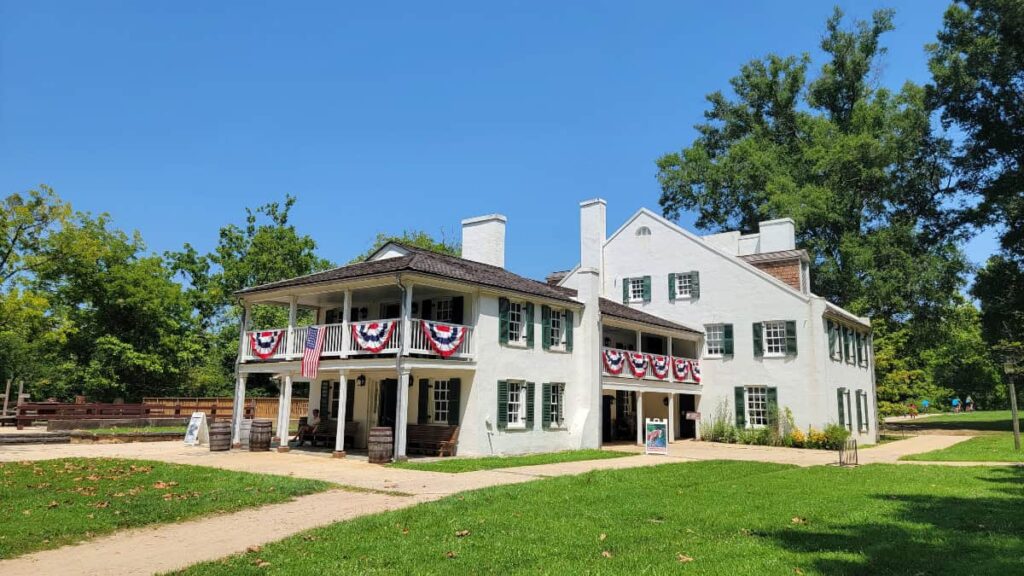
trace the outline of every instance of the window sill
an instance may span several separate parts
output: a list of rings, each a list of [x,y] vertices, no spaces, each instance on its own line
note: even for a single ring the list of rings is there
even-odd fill
[[[505,431],[523,431],[527,430],[526,424],[510,424],[505,427]]]
[[[521,340],[519,341],[510,341],[505,342],[505,346],[512,348],[528,349],[527,343]]]
[[[725,355],[723,354],[706,354],[700,359],[721,359],[725,357]]]
[[[767,359],[783,359],[789,357],[785,354],[770,354],[766,353],[762,355],[762,358]]]
[[[565,354],[570,352],[563,346],[557,346],[559,347],[551,346],[553,347],[549,347],[546,351],[556,353]]]

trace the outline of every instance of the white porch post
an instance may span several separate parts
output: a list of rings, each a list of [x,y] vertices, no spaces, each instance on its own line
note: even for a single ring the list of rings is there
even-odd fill
[[[294,340],[294,336],[297,314],[297,296],[293,296],[290,298],[289,309],[289,314],[287,332],[287,339],[286,356],[289,358],[294,357],[298,348],[295,344]]]
[[[668,442],[672,442],[676,440],[674,412],[675,408],[675,393],[670,393],[668,396],[669,403],[668,404],[668,415],[667,419],[668,427]]]
[[[638,352],[642,352],[642,342],[641,331],[637,329],[636,334],[636,351]]]
[[[350,325],[351,321],[351,310],[352,290],[345,290],[344,295],[343,322],[342,347],[342,357],[347,357],[350,351],[351,341],[351,329]]]
[[[281,419],[279,425],[279,436],[280,438],[278,452],[286,452],[290,449],[288,445],[290,436],[289,428],[290,426],[290,414],[292,390],[292,378],[290,373],[285,375],[282,387],[282,392],[280,404]]]
[[[346,454],[344,447],[344,437],[346,417],[347,395],[347,372],[344,370],[339,370],[339,377],[340,380],[339,385],[338,412],[335,449],[333,456],[337,458],[344,458]]]
[[[401,309],[402,319],[402,350],[406,355],[410,349],[412,332],[411,323],[411,312],[413,296],[413,286],[411,283],[407,285],[404,296],[405,296]]]
[[[394,460],[399,461],[406,460],[407,429],[408,411],[409,386],[411,378],[411,374],[409,370],[403,368],[398,384],[399,388],[397,396],[397,409],[395,431],[395,447]]]
[[[671,336],[667,337],[667,354],[670,359],[673,355],[673,339]]]
[[[637,444],[643,446],[644,444],[644,431],[643,408],[643,391],[637,391],[636,396],[636,405],[635,409],[637,424]]]
[[[244,412],[246,388],[246,376],[239,374],[237,378],[235,393],[235,401],[233,418],[234,418],[232,434],[232,446],[240,449],[241,445],[240,433],[242,420],[244,419]]]

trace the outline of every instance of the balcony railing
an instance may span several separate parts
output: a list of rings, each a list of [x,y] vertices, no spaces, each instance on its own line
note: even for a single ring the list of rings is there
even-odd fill
[[[701,367],[698,359],[655,354],[634,352],[621,349],[604,347],[602,351],[602,370],[604,375],[621,378],[667,382],[698,384],[702,383]],[[660,364],[660,369],[655,365],[657,360]]]
[[[401,347],[404,329],[401,319],[389,319],[358,322],[317,325],[325,331],[320,357],[352,357],[379,354],[397,354]],[[242,355],[243,362],[302,359],[309,327],[295,327],[290,336],[287,328],[247,332]],[[442,356],[431,344],[423,330],[420,319],[411,319],[410,345],[406,353],[436,356]],[[461,330],[463,334],[461,343],[445,357],[458,358],[472,358],[472,326],[435,322],[434,324],[451,333]],[[252,345],[255,338],[264,344],[264,348]],[[393,324],[393,329],[384,329],[387,323]],[[272,343],[277,339],[276,346],[266,343]],[[364,337],[356,338],[356,332]],[[258,348],[265,356],[257,353]]]

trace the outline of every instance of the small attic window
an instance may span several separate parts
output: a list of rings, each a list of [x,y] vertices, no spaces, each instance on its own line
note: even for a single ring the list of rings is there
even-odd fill
[[[645,226],[640,226],[636,231],[636,236],[641,237],[651,236],[651,229]]]

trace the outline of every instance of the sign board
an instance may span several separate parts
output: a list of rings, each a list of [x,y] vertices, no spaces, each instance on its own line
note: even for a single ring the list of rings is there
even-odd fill
[[[668,424],[666,419],[649,419],[645,419],[645,454],[668,454]]]
[[[685,420],[699,421],[701,418],[700,412],[692,411],[685,411]]]
[[[188,424],[184,441],[187,446],[194,446],[209,443],[209,432],[205,412],[194,412]]]

